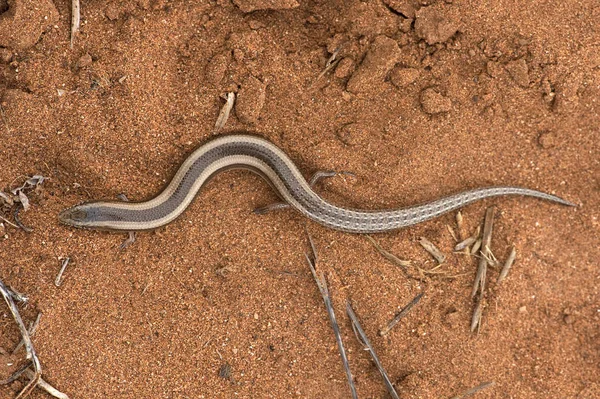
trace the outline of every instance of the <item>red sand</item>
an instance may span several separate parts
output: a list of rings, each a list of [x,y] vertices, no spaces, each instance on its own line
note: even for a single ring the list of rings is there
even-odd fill
[[[48,381],[74,398],[350,397],[348,387],[323,303],[303,257],[307,247],[305,228],[313,235],[328,280],[360,397],[386,398],[385,388],[370,359],[357,342],[343,308],[349,298],[402,398],[447,398],[487,380],[497,382],[476,398],[600,398],[599,217],[600,193],[600,8],[596,1],[384,1],[297,1],[219,1],[190,2],[159,0],[83,2],[81,33],[69,49],[70,1],[13,0],[0,20],[0,76],[1,120],[0,179],[4,191],[21,175],[42,174],[51,178],[40,195],[31,195],[32,209],[20,216],[34,231],[30,234],[7,227],[0,241],[0,279],[32,298],[24,314],[28,320],[44,312],[34,341]],[[80,201],[126,195],[132,200],[144,200],[157,193],[186,155],[210,136],[226,92],[239,92],[239,101],[223,131],[248,129],[274,141],[290,154],[307,176],[319,169],[346,170],[357,176],[331,178],[317,188],[330,201],[352,207],[392,208],[429,200],[461,190],[488,185],[519,185],[555,193],[581,205],[576,210],[526,198],[498,198],[463,208],[467,234],[481,223],[486,206],[498,207],[491,249],[501,261],[515,244],[518,258],[506,281],[496,287],[497,270],[491,270],[481,333],[468,331],[474,304],[470,297],[477,262],[451,253],[454,242],[445,225],[456,226],[454,213],[417,226],[375,237],[383,247],[427,269],[435,264],[416,242],[425,235],[449,256],[441,269],[459,278],[409,279],[377,253],[366,237],[327,230],[288,210],[258,217],[251,209],[277,200],[266,184],[247,172],[231,171],[214,178],[180,220],[156,232],[138,234],[138,242],[120,253],[122,235],[70,229],[57,223],[57,212]],[[421,291],[424,300],[383,339],[376,334],[399,309]],[[0,314],[0,347],[11,349],[19,337],[6,312]],[[331,53],[343,42],[339,64],[315,83]],[[59,289],[53,283],[64,256],[74,258]],[[0,398],[13,398],[23,382],[0,388]],[[12,373],[6,358],[0,357],[0,380]],[[289,9],[241,12],[270,3]],[[225,364],[232,368],[229,379],[218,376]],[[38,389],[31,398],[48,397]]]

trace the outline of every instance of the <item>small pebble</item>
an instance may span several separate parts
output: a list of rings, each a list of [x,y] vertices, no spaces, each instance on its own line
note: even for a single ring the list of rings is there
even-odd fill
[[[88,66],[92,64],[93,61],[91,55],[87,53],[82,56],[81,56],[77,62],[77,67],[79,68],[83,68]]]
[[[111,3],[106,7],[105,11],[105,15],[109,20],[114,21],[118,19],[120,15],[120,12],[118,7],[116,3]]]
[[[551,131],[542,131],[538,136],[538,143],[543,149],[547,149],[555,147],[557,143],[557,139],[555,133]]]
[[[6,64],[10,63],[12,59],[13,55],[11,51],[9,49],[5,48],[0,48],[0,62]]]

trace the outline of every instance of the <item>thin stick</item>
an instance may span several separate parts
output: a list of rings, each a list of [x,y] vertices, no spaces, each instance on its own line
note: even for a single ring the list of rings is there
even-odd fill
[[[481,325],[482,314],[483,308],[483,298],[481,294],[480,294],[477,300],[474,311],[472,317],[470,328],[471,332],[475,332],[475,329],[479,329]]]
[[[55,286],[59,288],[62,283],[62,280],[63,274],[67,266],[70,262],[70,257],[67,257],[63,260],[61,268],[55,280]]]
[[[315,280],[324,301],[330,320],[331,325],[334,332],[338,347],[342,360],[347,377],[353,399],[358,399],[358,397],[349,365],[345,350],[343,344],[339,328],[331,302],[327,285],[326,279],[322,271],[317,275],[313,261],[307,253],[304,253],[312,274]],[[313,254],[316,259],[316,254],[313,250]],[[311,247],[313,246],[311,238]]]
[[[462,239],[462,235],[464,223],[463,217],[461,211],[458,211],[456,215],[456,219],[457,225],[459,231],[459,235]]]
[[[476,242],[478,237],[479,237],[480,231],[480,226],[478,226],[474,234],[464,240],[455,245],[454,251],[460,251],[468,247]]]
[[[466,391],[458,395],[451,398],[452,399],[462,399],[472,395],[482,390],[492,386],[495,384],[494,381],[489,381],[487,382],[481,383],[481,384]]]
[[[481,257],[479,261],[478,269],[471,295],[473,298],[479,288],[482,293],[485,287],[485,279],[488,263],[485,256],[488,255],[490,250],[491,241],[493,226],[493,221],[495,209],[494,207],[489,207],[486,211],[482,241],[481,246]]]
[[[33,228],[24,225],[20,220],[19,215],[20,210],[24,208],[22,203],[18,203],[13,213],[13,215],[15,222],[19,227],[20,228],[26,232],[29,233],[33,232]]]
[[[411,261],[404,260],[400,259],[393,254],[386,250],[381,247],[370,235],[365,236],[368,238],[382,256],[392,263],[402,268],[405,273],[408,273],[407,267],[411,266]]]
[[[448,231],[456,243],[460,241],[453,229],[450,225],[446,225],[446,227]]]
[[[400,399],[384,368],[381,363],[365,333],[361,326],[357,317],[351,306],[350,302],[347,301],[346,306],[346,310],[348,315],[351,319],[356,332],[360,335],[360,338],[365,347],[369,350],[375,364],[378,369],[391,396],[395,399]]]
[[[11,222],[5,218],[1,216],[0,217],[1,221],[2,220],[9,225],[17,229],[19,229],[21,228],[17,225]]]
[[[509,255],[502,269],[498,278],[497,283],[499,283],[505,279],[510,269],[516,258],[516,250],[514,246],[513,246]]]
[[[31,361],[34,369],[31,379],[19,393],[15,399],[21,399],[27,396],[35,387],[40,379],[42,370],[30,337],[28,332],[23,322],[9,289],[4,284],[0,279],[0,292],[8,306],[21,333],[26,350],[26,358]]]
[[[227,93],[226,102],[223,106],[219,114],[214,128],[214,132],[220,131],[224,126],[229,118],[230,112],[234,105],[235,99],[235,93],[230,92]]]
[[[47,382],[44,379],[40,378],[37,384],[40,388],[44,390],[51,395],[59,399],[69,399],[69,396],[59,391]],[[34,372],[28,368],[23,372],[30,378],[34,377]]]
[[[412,299],[412,301],[405,306],[392,320],[388,325],[380,330],[379,335],[382,336],[386,335],[411,309],[414,306],[420,301],[424,293],[420,293]]]
[[[71,28],[70,47],[72,50],[75,36],[79,31],[80,27],[80,0],[72,0],[72,7],[71,24]]]
[[[15,381],[31,366],[31,362],[26,362],[9,377],[7,379],[3,380],[0,381],[0,385],[6,385],[10,384]]]
[[[471,256],[475,256],[481,247],[482,240],[478,238],[471,249],[470,254]]]
[[[345,45],[347,43],[343,43],[340,45],[335,49],[330,57],[326,63],[326,64],[323,71],[322,71],[311,85],[312,88],[328,71],[329,71],[340,61],[337,57],[339,53]]]
[[[37,316],[35,321],[31,324],[29,329],[28,330],[30,337],[34,336],[38,326],[41,319],[42,314],[40,311]],[[11,354],[15,354],[20,348],[24,343],[23,339],[21,339],[21,340],[13,350]]]
[[[446,256],[430,241],[424,237],[420,237],[419,242],[420,245],[436,259],[439,264],[442,264],[445,260]]]

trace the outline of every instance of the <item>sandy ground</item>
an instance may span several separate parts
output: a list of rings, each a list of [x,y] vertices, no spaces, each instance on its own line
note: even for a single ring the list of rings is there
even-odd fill
[[[31,234],[4,224],[0,246],[0,279],[31,298],[23,314],[28,321],[43,313],[34,341],[47,380],[73,398],[261,398],[274,397],[347,398],[350,394],[323,302],[304,260],[309,231],[320,253],[319,267],[326,274],[360,398],[382,398],[388,395],[371,359],[356,340],[343,307],[349,299],[402,398],[449,398],[484,381],[496,382],[476,398],[600,398],[599,212],[600,206],[600,4],[593,0],[538,1],[412,0],[359,1],[351,0],[83,1],[81,30],[70,49],[70,1],[0,0],[0,189],[7,192],[35,173],[49,177],[21,217]],[[496,206],[492,251],[502,262],[514,245],[519,255],[506,281],[496,284],[499,269],[490,269],[481,330],[472,334],[469,329],[474,303],[470,295],[477,263],[474,258],[451,253],[455,242],[446,226],[457,232],[455,212],[410,228],[373,236],[384,248],[426,270],[437,264],[416,242],[424,235],[448,255],[440,274],[412,280],[376,252],[368,237],[327,230],[288,209],[259,217],[252,210],[277,199],[263,180],[245,171],[229,171],[212,180],[181,219],[154,232],[139,234],[135,244],[120,252],[123,235],[72,229],[58,224],[57,212],[78,202],[126,194],[134,202],[153,197],[168,180],[188,153],[210,138],[226,92],[237,92],[239,100],[221,134],[242,129],[267,137],[291,155],[307,177],[321,169],[353,172],[321,182],[316,189],[335,204],[369,209],[401,207],[484,185],[518,185],[554,193],[581,205],[575,209],[527,198],[496,198],[464,207],[464,237],[481,224],[486,207]],[[0,314],[0,347],[10,351],[20,338],[5,309]],[[425,293],[421,302],[384,338],[376,334],[417,293]],[[15,356],[0,356],[0,379],[7,378],[22,361],[22,352]],[[60,287],[53,285],[63,256],[73,258]],[[0,398],[12,398],[24,383],[20,380],[0,389]],[[335,49],[339,62],[317,80]],[[38,389],[31,398],[48,397]]]

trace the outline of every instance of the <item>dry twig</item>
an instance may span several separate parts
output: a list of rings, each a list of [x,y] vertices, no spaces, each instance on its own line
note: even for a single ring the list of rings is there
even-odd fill
[[[63,259],[63,260],[61,268],[55,280],[55,286],[59,288],[62,283],[62,280],[63,274],[67,266],[70,262],[70,257],[67,257]]]
[[[479,289],[479,295],[477,299],[471,323],[471,331],[479,330],[482,318],[486,276],[487,274],[487,268],[489,261],[493,256],[490,249],[493,226],[494,211],[495,211],[494,207],[491,207],[486,210],[482,241],[482,247],[480,254],[478,269],[472,292],[472,298],[476,295]]]
[[[33,337],[39,325],[39,323],[41,319],[42,314],[40,311],[37,316],[35,321],[34,322],[30,324],[30,326],[28,330],[30,338],[31,337]],[[24,342],[23,338],[21,340],[14,349],[13,348],[12,354],[14,354],[22,347],[24,343]]]
[[[79,31],[80,27],[80,0],[72,0],[72,7],[71,24],[71,28],[70,47],[72,50],[75,36]]]
[[[498,278],[497,283],[499,283],[505,279],[510,269],[516,258],[516,250],[514,246],[513,246],[509,255],[502,269]]]
[[[471,296],[474,297],[478,289],[483,293],[485,286],[485,280],[488,262],[486,256],[489,256],[491,241],[493,226],[494,211],[495,211],[494,207],[491,207],[486,210],[482,242],[481,256],[479,262],[477,274]]]
[[[451,398],[452,399],[462,399],[472,395],[484,389],[485,389],[494,385],[494,381],[489,381],[483,383],[464,392],[458,395]]]
[[[419,242],[420,245],[437,260],[438,263],[441,264],[445,261],[446,256],[430,241],[424,237],[420,237]]]
[[[325,304],[336,339],[338,347],[342,360],[347,377],[353,399],[358,399],[356,390],[346,354],[343,344],[339,328],[331,302],[331,300],[328,289],[326,279],[322,271],[317,273],[315,266],[317,260],[317,256],[312,239],[309,234],[309,239],[313,255],[312,259],[306,252],[305,255],[312,274],[316,282]]]
[[[400,259],[393,254],[386,250],[381,247],[370,235],[365,236],[368,238],[382,256],[392,263],[402,268],[405,273],[408,273],[407,267],[411,266],[411,261],[405,260]]]
[[[369,351],[377,368],[382,376],[387,389],[391,397],[395,399],[400,399],[384,368],[381,363],[365,333],[360,324],[358,319],[351,306],[350,302],[346,302],[346,307],[347,313],[351,320],[353,328],[355,332],[359,336],[362,343]]]
[[[227,93],[226,102],[223,106],[218,116],[217,120],[215,124],[214,131],[215,133],[220,131],[225,125],[229,117],[232,108],[233,108],[235,100],[235,94],[234,92]]]
[[[474,233],[474,234],[464,240],[455,245],[454,251],[460,251],[470,246],[476,242],[480,234],[480,227],[479,225]]]
[[[55,397],[59,399],[69,399],[69,396],[59,391],[43,379],[42,380],[41,376],[37,384],[40,388],[45,390],[46,392]],[[34,374],[34,372],[28,368],[24,370],[24,374],[29,378],[33,378]]]
[[[6,302],[15,321],[19,329],[23,339],[26,351],[26,358],[30,361],[33,368],[31,379],[19,393],[15,399],[20,399],[24,398],[30,394],[37,384],[41,376],[42,370],[30,337],[29,333],[24,324],[17,307],[13,301],[14,295],[4,284],[0,279],[0,293]]]
[[[415,305],[420,301],[424,293],[421,293],[414,297],[411,302],[406,305],[392,320],[388,325],[380,330],[379,335],[382,336],[386,335],[411,309]]]

